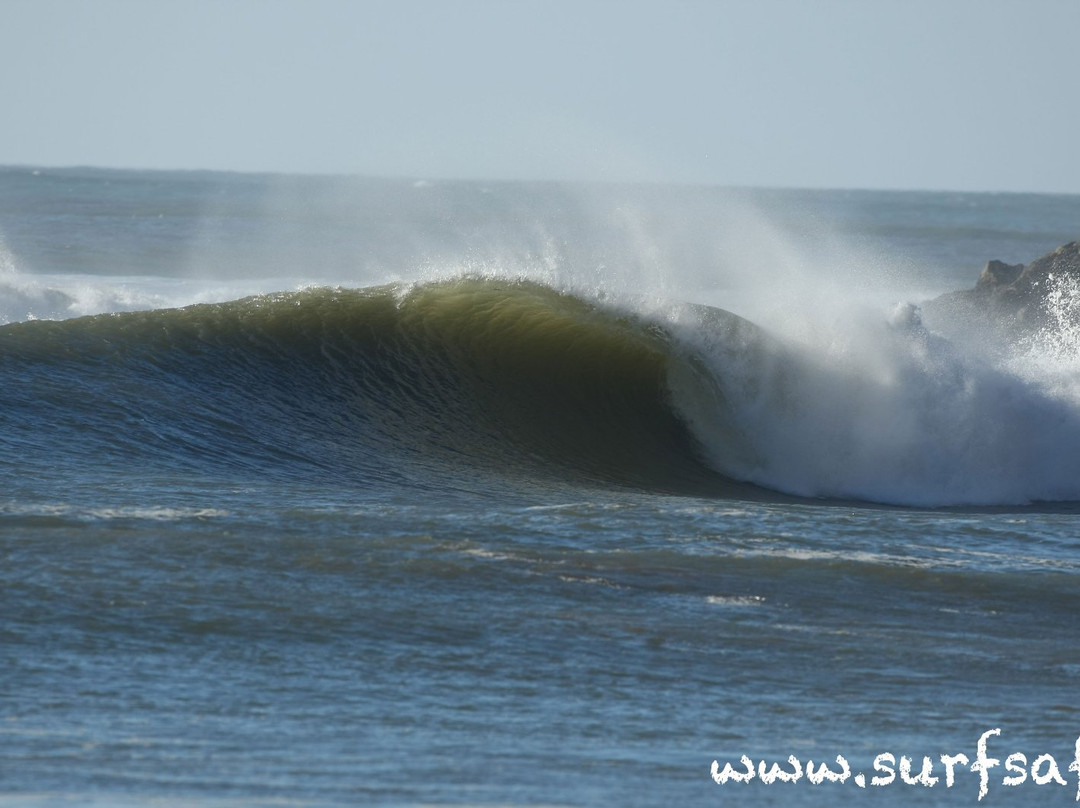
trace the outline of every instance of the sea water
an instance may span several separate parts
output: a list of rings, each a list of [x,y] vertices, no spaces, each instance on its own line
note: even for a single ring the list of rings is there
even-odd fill
[[[953,324],[897,316],[944,291],[971,287],[987,259],[1023,264],[1080,235],[1080,196],[771,190],[4,168],[0,186],[0,805],[836,805],[1073,804],[1078,793],[1080,574],[1080,374],[1071,288],[1057,290],[1052,331],[991,349],[966,341]]]

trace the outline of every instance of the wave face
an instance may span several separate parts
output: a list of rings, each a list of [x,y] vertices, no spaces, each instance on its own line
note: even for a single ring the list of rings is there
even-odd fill
[[[603,311],[579,298],[533,283],[463,279],[409,287],[389,286],[361,290],[317,289],[179,309],[105,315],[64,321],[12,324],[0,330],[4,372],[4,412],[17,415],[16,431],[26,443],[49,440],[49,457],[79,455],[103,463],[128,464],[134,456],[205,472],[250,470],[262,475],[316,476],[371,486],[465,486],[482,478],[533,483],[562,479],[675,491],[716,489],[716,476],[699,460],[692,437],[669,403],[665,382],[670,351],[664,334],[636,319]]]
[[[719,308],[684,305],[648,313],[522,280],[462,279],[355,290],[320,288],[175,309],[12,324],[0,329],[5,452],[24,458],[28,475],[56,466],[123,471],[134,459],[160,470],[292,479],[377,489],[576,485],[627,486],[657,492],[751,496],[756,487],[792,495],[926,505],[1080,501],[1080,399],[1072,387],[966,354],[914,323],[859,321],[812,344],[781,338]]]

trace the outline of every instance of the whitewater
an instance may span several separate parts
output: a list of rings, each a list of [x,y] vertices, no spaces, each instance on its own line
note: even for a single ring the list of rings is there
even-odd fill
[[[832,804],[841,799],[944,805],[976,799],[980,777],[967,770],[954,787],[880,783],[863,792],[882,750],[916,760],[961,748],[974,761],[976,741],[991,727],[1029,764],[1050,748],[1065,770],[1080,728],[1076,708],[1076,506],[1080,499],[1080,287],[1066,275],[1042,291],[1038,325],[1022,333],[957,316],[939,296],[973,286],[988,259],[1023,265],[1079,236],[1080,197],[507,183],[0,167],[0,621],[0,804],[431,804]],[[850,781],[720,783],[714,772],[744,756],[773,760],[847,757]],[[997,788],[997,798],[1069,802],[1076,793],[1030,769],[1022,787]]]

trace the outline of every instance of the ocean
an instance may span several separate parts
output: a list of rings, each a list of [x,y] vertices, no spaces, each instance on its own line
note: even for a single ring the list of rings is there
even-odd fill
[[[1080,794],[1080,286],[1066,277],[1047,299],[1052,327],[993,345],[956,322],[917,313],[939,293],[972,287],[988,259],[1024,264],[1080,236],[1080,196],[610,185],[0,167],[0,806],[509,805],[585,806],[1070,805]]]

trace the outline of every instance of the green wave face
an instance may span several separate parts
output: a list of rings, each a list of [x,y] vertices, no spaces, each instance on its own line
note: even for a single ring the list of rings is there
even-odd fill
[[[0,329],[4,412],[19,413],[8,439],[26,451],[34,443],[56,461],[79,463],[94,455],[104,465],[126,463],[134,456],[151,465],[335,480],[335,484],[433,486],[515,483],[543,485],[562,480],[675,492],[725,489],[730,485],[701,462],[697,445],[671,401],[669,377],[678,360],[667,328],[534,283],[469,278],[407,287],[391,286],[359,290],[317,289],[180,309],[17,324]]]

